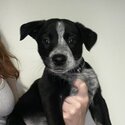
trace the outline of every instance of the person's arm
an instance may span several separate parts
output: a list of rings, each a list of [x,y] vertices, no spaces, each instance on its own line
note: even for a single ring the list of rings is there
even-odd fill
[[[78,80],[75,81],[74,85],[77,89],[78,87],[78,94],[74,96],[70,96],[66,98],[63,104],[62,110],[63,108],[63,114],[64,120],[66,125],[85,125],[85,119],[88,108],[89,98],[88,94],[88,90],[86,84],[82,81],[78,79]]]

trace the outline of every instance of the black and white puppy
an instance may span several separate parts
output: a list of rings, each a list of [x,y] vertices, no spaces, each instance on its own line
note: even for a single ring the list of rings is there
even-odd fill
[[[102,96],[100,86],[96,75],[94,71],[90,65],[86,62],[82,56],[83,43],[88,51],[89,51],[95,43],[97,39],[97,34],[90,29],[87,28],[81,24],[76,22],[77,23],[64,19],[49,19],[51,20],[46,20],[31,22],[25,24],[21,26],[21,40],[23,40],[28,34],[37,41],[38,45],[38,51],[45,65],[45,69],[43,74],[41,78],[37,79],[26,93],[20,98],[15,107],[13,111],[9,116],[7,120],[7,125],[24,125],[28,124],[33,125],[64,125],[63,115],[62,114],[62,105],[64,100],[67,96],[76,94],[78,90],[73,87],[73,80],[80,79],[86,82],[88,89],[90,99],[90,103],[89,108],[92,116],[96,124],[97,125],[111,125],[108,110],[105,101]]]

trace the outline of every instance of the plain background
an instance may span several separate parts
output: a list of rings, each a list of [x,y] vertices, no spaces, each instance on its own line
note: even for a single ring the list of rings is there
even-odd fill
[[[22,24],[30,21],[46,19],[53,18],[65,18],[80,22],[95,31],[98,35],[98,39],[96,44],[89,53],[84,48],[84,57],[93,67],[98,75],[99,79],[102,89],[102,93],[108,105],[111,119],[113,125],[125,125],[125,65],[125,0],[0,0],[0,30],[3,35],[9,49],[19,60],[20,76],[20,81],[27,89],[34,80],[42,75],[42,70],[44,66],[37,52],[37,45],[35,41],[29,36],[21,42],[19,41],[20,37],[19,33],[19,29]],[[93,125],[89,123],[88,124]]]

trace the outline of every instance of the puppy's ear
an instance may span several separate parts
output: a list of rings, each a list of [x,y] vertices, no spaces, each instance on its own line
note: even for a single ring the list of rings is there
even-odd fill
[[[80,23],[76,23],[76,25],[78,29],[80,32],[81,37],[85,46],[88,51],[90,51],[92,47],[93,47],[96,42],[97,38],[97,34],[93,31],[92,30],[87,28],[81,24]]]
[[[36,21],[27,23],[22,25],[20,29],[20,40],[22,40],[28,35],[29,35],[35,39],[36,39],[37,34],[42,26],[44,25],[45,21],[43,20],[41,21]]]

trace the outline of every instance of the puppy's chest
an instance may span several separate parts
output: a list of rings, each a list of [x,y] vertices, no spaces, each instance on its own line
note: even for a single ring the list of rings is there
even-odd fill
[[[89,93],[90,97],[90,101],[92,100],[95,94],[97,89],[98,89],[99,85],[99,82],[96,74],[92,68],[87,69],[85,68],[83,69],[79,72],[75,72],[71,73],[71,72],[61,75],[60,76],[61,78],[67,80],[71,87],[70,90],[70,95],[75,95],[77,93],[77,89],[75,88],[74,88],[73,84],[76,79],[79,79],[85,82],[88,88]]]
[[[58,75],[58,80],[56,79],[54,80],[58,85],[60,93],[60,95],[59,95],[61,100],[63,101],[65,97],[69,95],[73,95],[77,94],[78,90],[77,89],[73,87],[73,83],[76,79],[80,79],[84,81],[85,81],[86,84],[88,88],[90,100],[91,103],[92,101],[97,89],[98,89],[99,85],[98,79],[96,74],[95,73],[93,69],[84,69],[80,72],[71,73],[67,73],[62,75]],[[39,115],[37,116],[33,116],[29,118],[26,118],[25,121],[26,125],[47,125],[47,121],[46,117]]]

